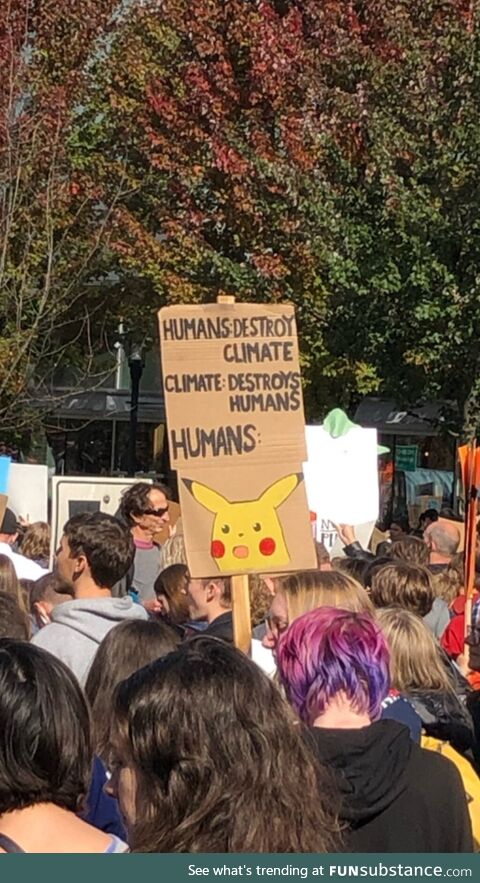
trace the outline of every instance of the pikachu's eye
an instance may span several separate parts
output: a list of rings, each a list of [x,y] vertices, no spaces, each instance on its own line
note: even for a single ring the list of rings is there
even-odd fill
[[[222,533],[227,534],[230,532],[230,527],[228,524],[224,524],[221,528]]]
[[[261,524],[257,522],[258,523],[254,523],[253,528],[254,531],[256,532],[260,532],[261,530]]]

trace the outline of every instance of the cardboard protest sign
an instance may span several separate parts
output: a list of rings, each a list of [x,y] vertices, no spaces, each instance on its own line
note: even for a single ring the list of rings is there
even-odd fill
[[[193,576],[308,569],[316,566],[301,464],[306,456],[302,392],[294,311],[293,306],[224,303],[199,306],[172,306],[159,311],[162,364],[170,453],[173,466],[179,471],[179,490],[189,568]]]
[[[217,573],[229,574],[251,572],[277,572],[307,569],[316,566],[302,473],[291,471],[286,464],[267,467],[217,471],[211,467],[201,471],[198,480],[192,475],[187,479],[179,481],[182,516],[189,568],[194,576],[211,576]]]
[[[137,478],[107,478],[103,476],[54,476],[52,480],[52,541],[51,552],[52,560],[55,551],[58,547],[65,523],[73,516],[82,512],[93,512],[100,511],[115,516],[119,509],[122,492],[129,486],[138,482]],[[150,478],[141,480],[151,484]]]
[[[346,419],[338,434],[333,434],[328,417],[323,426],[306,426],[308,459],[304,466],[307,494],[310,510],[316,514],[316,538],[324,544],[332,557],[342,554],[342,543],[337,539],[335,524],[347,524],[355,527],[356,536],[363,546],[367,547],[379,510],[379,500],[377,458],[378,454],[376,430],[357,427]]]
[[[294,307],[235,303],[194,306],[173,306],[162,309],[159,314],[162,363],[171,462],[173,467],[184,472],[213,459],[217,465],[238,466],[240,462],[258,464],[279,456],[285,462],[302,462],[305,458],[304,417]]]
[[[0,494],[0,525],[3,521],[3,517],[4,518],[8,503],[8,498],[5,494],[1,493]]]
[[[27,464],[11,463],[8,478],[8,491],[9,505],[16,515],[27,519],[32,523],[39,521],[48,522],[48,483],[49,475],[47,466],[38,464]]]

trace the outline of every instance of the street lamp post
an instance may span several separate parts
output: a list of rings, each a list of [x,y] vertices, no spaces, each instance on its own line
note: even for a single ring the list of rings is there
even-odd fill
[[[131,384],[131,399],[128,461],[128,476],[134,477],[137,468],[136,455],[137,428],[138,420],[138,409],[140,382],[143,373],[144,365],[141,352],[141,347],[137,344],[132,344],[128,360]]]

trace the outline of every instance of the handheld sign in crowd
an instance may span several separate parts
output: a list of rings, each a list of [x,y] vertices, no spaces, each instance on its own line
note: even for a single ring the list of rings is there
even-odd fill
[[[27,464],[11,463],[8,478],[8,489],[9,507],[14,511],[16,515],[20,515],[32,523],[40,521],[48,522],[48,489],[49,475],[47,466],[38,464]]]
[[[179,474],[179,491],[189,570],[193,577],[291,571],[313,568],[316,560],[311,532],[302,465],[306,457],[303,403],[294,310],[293,306],[234,303],[220,303],[198,306],[181,305],[163,308],[159,314],[162,364],[171,462]]]
[[[322,425],[306,426],[308,459],[304,466],[305,481],[310,510],[315,514],[316,539],[323,543],[332,558],[342,554],[343,545],[337,536],[336,525],[347,524],[355,527],[355,536],[366,549],[379,513],[378,460],[377,430],[363,428],[352,423],[340,409],[335,409],[327,417]]]

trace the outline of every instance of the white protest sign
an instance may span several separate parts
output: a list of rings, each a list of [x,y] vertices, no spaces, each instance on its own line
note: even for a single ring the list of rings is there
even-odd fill
[[[48,484],[49,472],[47,466],[35,464],[21,464],[11,462],[8,478],[8,506],[18,516],[28,519],[31,523],[39,521],[48,522]]]
[[[323,426],[306,426],[306,434],[308,461],[303,465],[309,509],[316,515],[316,539],[324,543],[332,557],[342,553],[342,544],[337,537],[334,524],[346,524],[354,526],[356,537],[363,546],[367,547],[379,510],[379,496],[377,462],[378,451],[376,430],[357,427],[346,418],[342,435],[333,436],[326,428],[327,420]]]
[[[324,545],[331,558],[344,557],[344,544],[338,536],[335,523],[327,519],[321,519],[317,526],[316,535],[316,539]],[[365,550],[368,548],[373,531],[376,522],[372,520],[363,524],[355,525],[355,538]]]
[[[103,476],[54,476],[52,480],[52,546],[51,550],[52,560],[55,551],[60,541],[65,523],[73,516],[82,512],[93,512],[100,511],[115,516],[119,509],[122,493],[127,487],[137,483],[141,479],[133,478],[107,478]],[[142,478],[142,482],[151,483],[151,480]]]

